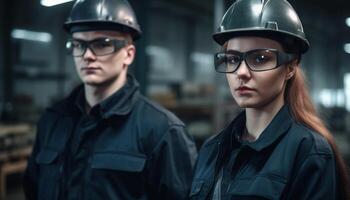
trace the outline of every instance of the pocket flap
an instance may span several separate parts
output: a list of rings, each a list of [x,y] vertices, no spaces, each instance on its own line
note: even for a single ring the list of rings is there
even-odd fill
[[[141,172],[144,168],[146,161],[146,156],[142,155],[143,154],[137,155],[133,155],[118,153],[95,153],[92,158],[91,167],[97,169],[107,169],[124,171],[135,172]]]
[[[55,161],[59,154],[57,151],[55,151],[47,149],[44,149],[40,151],[36,157],[36,162],[40,164],[49,164]]]
[[[259,196],[264,197],[268,199],[280,199],[283,189],[284,191],[285,184],[282,180],[280,181],[276,180],[275,178],[261,177],[257,177],[253,179],[242,179],[235,181],[229,185],[228,193],[235,195],[248,196]]]
[[[190,197],[197,194],[201,191],[204,181],[194,181],[191,188]]]

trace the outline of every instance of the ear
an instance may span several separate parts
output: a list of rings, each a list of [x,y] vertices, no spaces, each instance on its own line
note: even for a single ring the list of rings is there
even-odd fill
[[[288,65],[286,68],[286,75],[285,79],[286,81],[292,78],[295,74],[297,65]]]
[[[135,56],[136,50],[135,46],[132,44],[130,45],[129,45],[125,47],[126,49],[126,56],[124,60],[124,65],[129,66],[131,64],[132,64],[133,61]]]

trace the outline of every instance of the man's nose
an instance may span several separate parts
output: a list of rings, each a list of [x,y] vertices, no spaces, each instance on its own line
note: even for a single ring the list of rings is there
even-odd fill
[[[88,47],[87,46],[85,53],[84,51],[83,58],[86,59],[96,59],[96,56],[92,50]]]

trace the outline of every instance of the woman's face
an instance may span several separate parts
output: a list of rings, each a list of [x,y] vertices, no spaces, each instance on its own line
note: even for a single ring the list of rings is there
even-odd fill
[[[291,77],[293,72],[291,68],[283,65],[271,70],[265,71],[251,71],[243,60],[235,72],[226,74],[226,75],[233,97],[239,106],[245,108],[255,108],[260,109],[272,104],[282,106],[284,103],[284,91],[287,80]],[[243,53],[251,50],[268,48],[271,49],[275,49],[279,51],[283,51],[282,45],[276,41],[270,39],[258,37],[237,37],[228,41],[227,50],[231,50],[238,51]]]

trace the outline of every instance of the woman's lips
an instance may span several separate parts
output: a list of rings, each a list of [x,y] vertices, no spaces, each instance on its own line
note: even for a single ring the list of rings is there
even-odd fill
[[[245,86],[240,86],[242,87],[238,87],[236,90],[237,93],[243,95],[244,94],[248,94],[254,91],[255,91],[255,90],[249,87]]]

